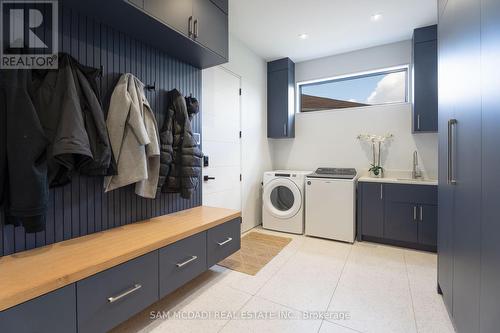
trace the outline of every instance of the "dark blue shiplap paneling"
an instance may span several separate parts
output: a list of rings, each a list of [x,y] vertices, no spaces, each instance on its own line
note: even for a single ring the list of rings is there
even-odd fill
[[[103,193],[103,177],[95,177],[75,176],[71,184],[50,190],[49,208],[46,217],[46,230],[35,234],[26,234],[23,227],[14,227],[10,225],[4,225],[5,218],[3,212],[0,213],[0,256],[50,244],[150,218],[201,205],[201,179],[198,189],[190,200],[184,200],[177,194],[162,194],[154,200],[144,199],[135,195],[133,185],[107,193]],[[201,71],[191,66],[169,57],[163,52],[144,44],[89,17],[84,16],[63,7],[59,19],[59,50],[70,54],[83,64],[98,68],[103,65],[103,76],[99,83],[105,112],[113,89],[120,75],[126,72],[130,72],[147,84],[156,84],[156,90],[145,93],[156,116],[158,124],[163,124],[166,108],[166,92],[174,87],[186,95],[192,94],[201,100]],[[193,119],[193,130],[201,133],[201,119],[199,115]]]

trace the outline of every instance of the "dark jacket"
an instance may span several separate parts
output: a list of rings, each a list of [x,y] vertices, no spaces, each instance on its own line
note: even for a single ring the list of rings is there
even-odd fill
[[[171,90],[167,96],[168,104],[166,117],[160,133],[161,150],[160,161],[160,176],[159,187],[164,192],[180,192],[183,198],[189,199],[196,188],[198,184],[201,172],[202,154],[193,136],[191,125],[192,116],[199,111],[197,100],[190,98],[185,99],[177,90]]]
[[[28,93],[28,87],[30,79],[30,72],[25,70],[7,70],[0,73],[0,193],[4,193],[0,197],[6,207],[7,222],[17,225],[22,224],[28,233],[44,230],[45,217],[48,201],[47,169],[46,150],[48,144],[31,99]]]
[[[96,80],[97,70],[80,65],[77,61],[67,54],[59,54],[59,68],[55,70],[34,70],[31,94],[43,129],[50,142],[48,150],[49,178],[49,186],[59,186],[67,184],[75,171],[88,175],[107,175],[112,159],[111,149],[101,104],[98,96]]]
[[[4,207],[6,195],[7,169],[7,117],[6,119],[7,111],[7,104],[5,88],[0,82],[0,210]],[[0,74],[2,73],[0,70]]]

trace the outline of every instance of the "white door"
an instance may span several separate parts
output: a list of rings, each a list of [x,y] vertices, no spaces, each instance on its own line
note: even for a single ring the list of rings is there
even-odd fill
[[[240,122],[240,77],[221,67],[214,67],[202,71],[202,108],[203,152],[208,158],[209,166],[203,168],[204,179],[202,192],[203,198],[203,205],[241,210],[241,186],[240,175],[241,171]]]

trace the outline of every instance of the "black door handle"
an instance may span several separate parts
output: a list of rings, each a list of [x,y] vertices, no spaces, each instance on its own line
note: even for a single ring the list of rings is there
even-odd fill
[[[213,180],[215,180],[215,177],[210,177],[207,175],[206,175],[203,177],[204,181]]]

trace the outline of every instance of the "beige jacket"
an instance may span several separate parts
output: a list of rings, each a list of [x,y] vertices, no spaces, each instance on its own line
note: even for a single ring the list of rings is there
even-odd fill
[[[159,175],[160,159],[159,138],[157,124],[154,115],[144,94],[144,84],[131,74],[127,73],[121,76],[113,92],[110,103],[107,120],[107,124],[111,145],[117,164],[117,175],[105,177],[104,186],[106,192],[131,184],[135,184],[135,193],[146,198],[155,198]]]

